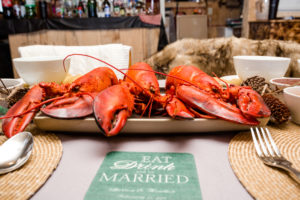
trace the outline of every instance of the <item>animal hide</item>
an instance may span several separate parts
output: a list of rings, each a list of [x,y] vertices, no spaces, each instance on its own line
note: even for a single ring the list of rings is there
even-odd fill
[[[174,67],[181,65],[193,65],[198,67],[205,72],[211,75],[215,74],[220,77],[223,76],[236,74],[234,69],[233,56],[240,55],[252,55],[286,57],[291,57],[291,62],[289,68],[285,76],[300,77],[300,67],[298,67],[297,59],[300,59],[300,44],[295,42],[275,40],[254,40],[243,38],[238,38],[232,37],[230,38],[198,39],[182,39],[168,45],[162,50],[144,61],[149,64],[157,71],[167,73]],[[161,75],[160,78],[164,78]]]

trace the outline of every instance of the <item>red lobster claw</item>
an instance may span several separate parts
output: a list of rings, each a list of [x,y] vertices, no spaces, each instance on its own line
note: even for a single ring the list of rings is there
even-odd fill
[[[113,136],[118,134],[125,125],[127,118],[131,116],[134,105],[134,98],[130,92],[128,88],[121,85],[114,85],[102,91],[95,97],[93,107],[95,119],[98,126],[103,131],[106,136]]]
[[[241,87],[238,91],[238,96],[237,94],[238,101],[237,103],[243,114],[247,117],[254,117],[256,118],[269,117],[271,113],[270,109],[269,109],[260,95],[255,91],[254,90],[243,87]]]
[[[237,108],[228,103],[219,100],[213,97],[207,93],[195,87],[191,86],[182,85],[177,87],[176,94],[181,100],[189,105],[193,108],[198,109],[204,112],[220,118],[223,119],[230,121],[254,126],[259,124],[259,122],[254,118],[247,118],[243,116],[241,111]]]
[[[59,95],[67,94],[65,98],[60,100],[55,101],[41,110],[43,113],[52,117],[61,118],[78,118],[87,116],[93,113],[93,98],[101,91],[110,86],[118,83],[118,80],[114,72],[110,68],[104,67],[99,67],[78,78],[69,86],[59,85],[51,83],[44,83],[39,85],[44,88],[50,94],[62,93]],[[66,89],[64,88],[69,87]]]
[[[27,92],[25,96],[10,108],[4,117],[9,116],[17,115],[22,113],[27,110],[29,110],[39,104],[44,100],[45,94],[44,89],[36,85]],[[2,125],[2,129],[5,135],[10,138],[11,137],[20,132],[24,130],[34,117],[38,109],[35,109],[27,113],[17,117],[12,117],[3,119]]]
[[[75,96],[55,101],[47,106],[43,108],[41,108],[41,111],[45,114],[52,117],[59,118],[78,118],[87,116],[93,113],[93,110],[92,105],[93,99],[91,96],[87,95],[84,95],[80,96]]]

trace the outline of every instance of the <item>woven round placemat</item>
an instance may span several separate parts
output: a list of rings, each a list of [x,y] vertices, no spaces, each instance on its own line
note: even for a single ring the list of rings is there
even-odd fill
[[[52,173],[57,166],[61,158],[62,154],[62,145],[60,140],[55,134],[47,133],[43,132],[35,127],[35,125],[30,125],[26,130],[30,131],[34,137],[34,143],[32,153],[28,161],[20,168],[12,172],[6,174],[0,175],[0,199],[11,200],[23,200],[28,199],[45,183]],[[0,135],[0,145],[8,139],[4,135]]]
[[[256,154],[250,131],[240,133],[237,135],[230,141],[228,155],[230,164],[235,174],[239,180],[247,190],[255,199],[266,200],[282,199],[287,200],[300,200],[300,185],[289,176],[285,171],[267,166],[262,162]],[[286,125],[275,127],[268,126],[274,140],[284,157],[293,163],[293,167],[300,170],[300,126],[290,123]]]

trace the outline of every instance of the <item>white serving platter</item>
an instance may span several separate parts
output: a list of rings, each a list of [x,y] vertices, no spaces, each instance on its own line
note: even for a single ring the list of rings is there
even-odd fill
[[[227,131],[234,131],[249,130],[249,126],[230,122],[224,120],[216,119],[203,119],[199,118],[191,120],[178,120],[172,119],[168,117],[160,117],[142,118],[136,117],[138,118],[129,118],[125,126],[120,133],[129,134],[170,134],[175,133],[179,134],[190,133],[220,132]],[[89,117],[82,119],[64,119],[50,118],[46,116],[40,116],[35,117],[34,121],[37,126],[41,129],[47,131],[72,132],[101,132],[95,121],[94,117]],[[264,118],[261,122],[262,126],[266,124],[269,120]]]

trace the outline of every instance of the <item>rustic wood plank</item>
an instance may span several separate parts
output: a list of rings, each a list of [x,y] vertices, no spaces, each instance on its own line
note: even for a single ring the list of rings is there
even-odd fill
[[[248,38],[249,38],[249,22],[252,21],[256,21],[255,4],[256,1],[250,0],[244,0],[243,14],[242,31],[242,36]]]
[[[121,44],[132,46],[132,63],[140,62],[149,57],[156,52],[158,47],[160,28],[137,28],[133,29],[125,29],[103,30],[78,30],[74,31],[64,30],[45,30],[36,32],[21,34],[9,35],[10,50],[12,58],[21,57],[18,51],[18,47],[38,44],[45,45],[58,45],[75,46],[96,45],[112,43],[123,43]],[[14,68],[14,76],[18,77]]]

